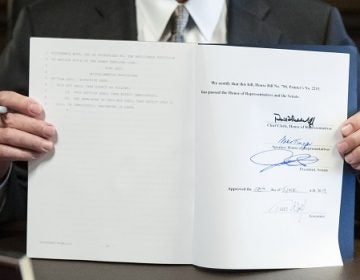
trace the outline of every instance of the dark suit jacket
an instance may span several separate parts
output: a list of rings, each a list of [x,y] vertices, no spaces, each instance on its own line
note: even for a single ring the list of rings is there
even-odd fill
[[[130,0],[46,0],[36,2],[26,7],[20,15],[11,40],[0,58],[0,90],[13,90],[28,95],[29,36],[47,37],[137,40],[136,14],[134,1]],[[348,45],[352,43],[345,31],[340,15],[336,9],[316,0],[228,0],[228,44],[254,46],[284,44],[311,44]],[[0,217],[0,221],[26,219],[27,176],[26,165],[17,163],[14,167],[8,185],[6,205]],[[59,176],[67,176],[60,173]]]

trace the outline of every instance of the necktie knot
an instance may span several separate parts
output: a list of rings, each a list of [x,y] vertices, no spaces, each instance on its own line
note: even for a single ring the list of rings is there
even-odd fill
[[[171,32],[172,32],[171,36],[170,41],[175,42],[184,42],[184,35],[185,29],[189,20],[189,13],[184,5],[178,5],[173,14],[172,19],[172,25]]]

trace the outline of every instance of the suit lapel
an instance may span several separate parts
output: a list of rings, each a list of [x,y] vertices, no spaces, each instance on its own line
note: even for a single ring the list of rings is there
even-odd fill
[[[228,43],[235,45],[247,45],[254,46],[278,44],[281,37],[281,31],[267,22],[266,19],[271,10],[270,6],[264,0],[228,0]]]
[[[135,0],[101,0],[99,1],[94,1],[94,11],[96,14],[97,20],[91,24],[91,32],[97,35],[97,37],[105,39],[132,40],[137,40],[137,26],[136,19]]]

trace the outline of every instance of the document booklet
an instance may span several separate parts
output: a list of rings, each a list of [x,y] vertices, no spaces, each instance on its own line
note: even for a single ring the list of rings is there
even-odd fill
[[[167,264],[192,264],[203,267],[227,269],[256,269],[309,267],[342,265],[338,236],[343,181],[343,161],[335,146],[341,139],[340,129],[347,116],[351,55],[346,52],[316,51],[169,43],[32,38],[30,62],[30,96],[44,105],[47,120],[56,126],[58,133],[56,148],[53,154],[29,164],[28,255],[35,258],[44,258]]]

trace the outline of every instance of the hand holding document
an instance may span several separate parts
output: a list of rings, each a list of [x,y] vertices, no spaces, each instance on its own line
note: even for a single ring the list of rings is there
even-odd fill
[[[131,262],[193,264],[206,267],[232,269],[282,268],[342,265],[338,238],[343,162],[335,147],[341,136],[338,129],[346,118],[349,78],[349,54],[341,53],[184,44],[52,39],[35,39],[31,44],[30,95],[46,106],[47,118],[57,126],[59,136],[55,154],[51,157],[30,163],[29,180],[28,252],[31,257]]]
[[[54,144],[54,140],[56,133],[55,128],[49,123],[44,120],[44,112],[42,107],[32,99],[18,93],[10,91],[0,91],[0,168],[0,176],[3,184],[11,174],[11,163],[15,161],[28,161],[39,157],[39,156],[52,151]],[[0,188],[0,210],[4,201],[4,188]]]

